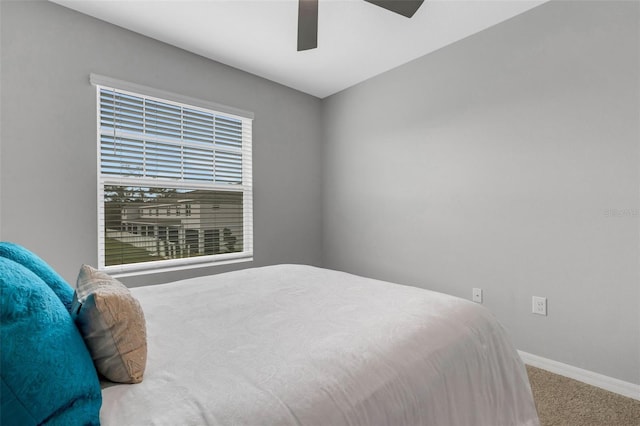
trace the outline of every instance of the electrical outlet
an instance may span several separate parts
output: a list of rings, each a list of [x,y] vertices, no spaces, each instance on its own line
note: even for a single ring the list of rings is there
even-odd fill
[[[532,299],[532,313],[545,316],[547,315],[547,299],[544,297],[533,296]]]
[[[473,288],[472,296],[472,300],[477,303],[482,303],[482,289],[478,288]]]

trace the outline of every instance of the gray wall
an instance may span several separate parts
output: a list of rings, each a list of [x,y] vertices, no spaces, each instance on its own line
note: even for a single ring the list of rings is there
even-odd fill
[[[324,173],[324,266],[427,288],[470,299],[472,287],[484,288],[485,304],[505,325],[520,350],[634,383],[640,383],[639,169],[639,2],[552,2],[324,100],[323,110],[325,122]],[[548,317],[531,315],[531,295],[548,297]]]
[[[0,238],[23,244],[44,258],[73,284],[81,263],[97,264],[97,220],[96,107],[95,88],[89,84],[89,73],[95,73],[231,106],[254,112],[254,223],[255,259],[253,263],[126,279],[128,285],[152,283],[243,267],[286,262],[316,264],[321,263],[321,166],[319,161],[321,142],[320,100],[274,83],[220,64],[47,2],[16,2],[3,0],[1,4],[1,111],[2,117],[0,174],[1,184]]]

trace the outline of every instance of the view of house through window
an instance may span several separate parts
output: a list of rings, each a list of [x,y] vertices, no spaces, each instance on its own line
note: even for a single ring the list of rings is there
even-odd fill
[[[243,197],[241,192],[232,192],[208,190],[197,190],[120,186],[107,185],[104,190],[105,234],[105,266],[117,265],[167,259],[175,259],[227,253],[243,252]]]
[[[201,258],[208,263],[237,258],[249,258],[252,251],[251,118],[216,111],[127,91],[102,86],[98,84],[100,181],[98,198],[99,220],[99,265],[104,268],[129,267],[154,261],[163,261],[169,265],[178,265],[188,260],[189,265]]]

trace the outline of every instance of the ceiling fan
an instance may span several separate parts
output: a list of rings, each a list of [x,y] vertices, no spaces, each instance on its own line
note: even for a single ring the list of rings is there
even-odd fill
[[[318,16],[318,0],[299,0],[298,17],[298,38],[297,51],[302,51],[317,48]],[[412,17],[425,0],[363,0],[408,18]]]

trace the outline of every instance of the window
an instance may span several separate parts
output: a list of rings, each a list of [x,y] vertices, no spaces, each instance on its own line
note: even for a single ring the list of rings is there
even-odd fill
[[[97,87],[98,109],[98,219],[99,267],[113,273],[136,273],[251,260],[253,243],[251,154],[252,114],[227,107],[93,75],[90,80]],[[180,215],[184,205],[186,214]]]

